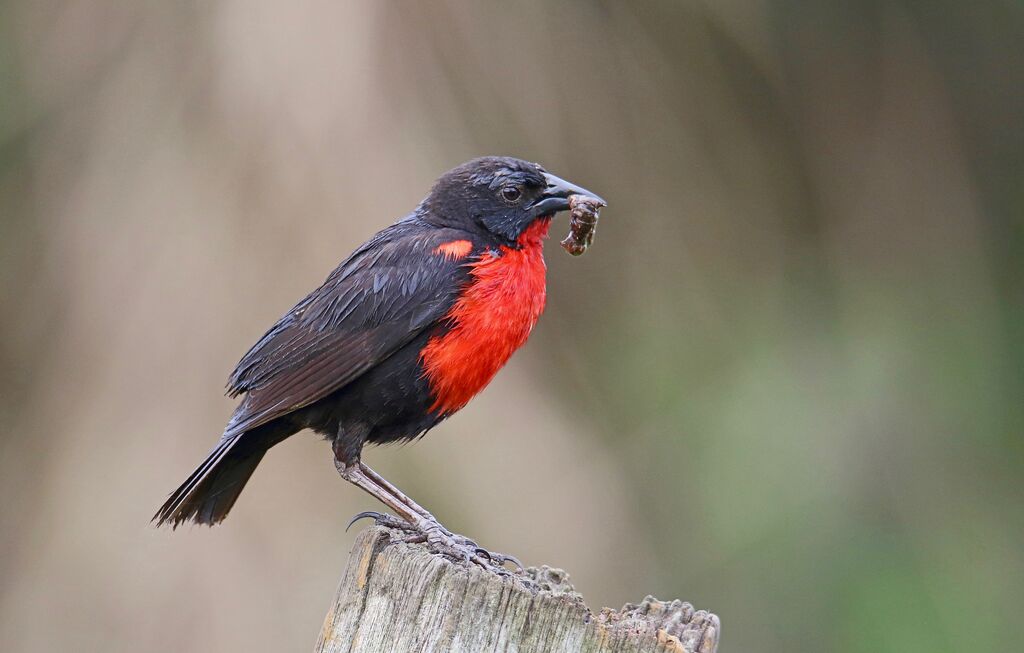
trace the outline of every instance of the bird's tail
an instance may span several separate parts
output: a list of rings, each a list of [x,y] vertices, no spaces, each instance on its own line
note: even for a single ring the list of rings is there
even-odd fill
[[[247,482],[268,449],[262,446],[255,450],[241,441],[245,435],[220,442],[204,461],[168,499],[153,517],[158,526],[168,523],[174,528],[186,521],[210,525],[218,523],[226,517]]]

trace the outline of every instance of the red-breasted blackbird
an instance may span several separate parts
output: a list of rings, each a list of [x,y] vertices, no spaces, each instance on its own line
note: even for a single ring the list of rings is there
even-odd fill
[[[341,263],[320,286],[287,312],[243,357],[228,380],[228,394],[243,397],[215,448],[160,509],[153,520],[175,526],[186,521],[213,525],[224,519],[267,450],[302,429],[311,428],[332,442],[337,469],[343,477],[384,503],[422,538],[448,553],[478,559],[475,544],[442,528],[435,518],[359,460],[364,444],[416,439],[467,404],[527,339],[545,305],[545,265],[541,248],[554,213],[568,209],[571,195],[598,196],[548,173],[537,164],[506,157],[485,157],[466,162],[443,175],[413,213],[378,233]]]

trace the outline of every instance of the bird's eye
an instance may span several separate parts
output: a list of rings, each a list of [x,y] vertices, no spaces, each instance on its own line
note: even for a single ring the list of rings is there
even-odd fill
[[[515,202],[521,197],[522,193],[521,189],[519,187],[512,185],[502,187],[501,194],[503,199],[509,202]]]

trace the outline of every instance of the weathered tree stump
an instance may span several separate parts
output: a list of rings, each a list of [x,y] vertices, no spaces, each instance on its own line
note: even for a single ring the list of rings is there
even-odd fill
[[[518,651],[524,653],[644,653],[648,652],[715,653],[721,629],[718,617],[681,601],[663,602],[648,596],[639,604],[628,604],[618,612],[607,608],[594,614],[568,582],[567,573],[546,567],[527,569],[525,573],[502,577],[469,563],[458,564],[429,552],[423,545],[403,543],[402,533],[374,525],[358,535],[334,601],[328,613],[315,650],[319,653],[439,652],[466,653]]]

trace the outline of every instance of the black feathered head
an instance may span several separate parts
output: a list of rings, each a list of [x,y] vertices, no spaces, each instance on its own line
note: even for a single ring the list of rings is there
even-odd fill
[[[568,198],[572,195],[585,195],[601,200],[595,194],[546,172],[540,165],[511,157],[488,156],[471,160],[449,171],[440,177],[419,209],[421,215],[438,224],[474,230],[482,229],[504,244],[514,245],[520,235],[538,218],[550,216],[569,207]]]

